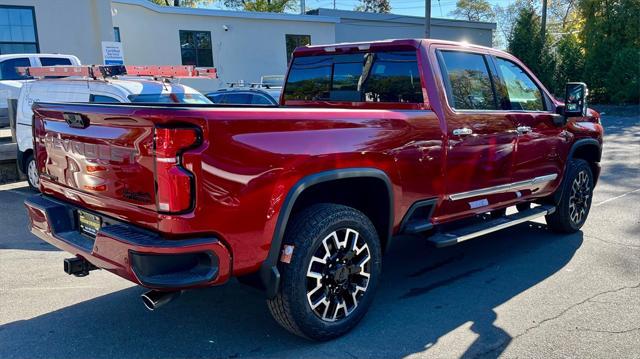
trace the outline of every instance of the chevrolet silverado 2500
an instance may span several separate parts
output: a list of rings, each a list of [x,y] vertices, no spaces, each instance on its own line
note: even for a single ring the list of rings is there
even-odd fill
[[[545,217],[550,230],[566,233],[578,231],[586,221],[599,171],[603,131],[598,113],[585,107],[586,85],[569,82],[565,102],[557,101],[516,57],[495,49],[436,40],[417,39],[302,47],[295,51],[278,107],[237,107],[191,105],[34,103],[35,150],[42,194],[26,200],[32,233],[75,256],[65,261],[65,272],[83,276],[100,267],[152,290],[142,297],[151,310],[175,297],[182,290],[223,284],[233,276],[264,289],[274,319],[294,334],[317,340],[327,340],[346,333],[361,320],[371,303],[380,278],[383,251],[401,234],[421,235],[436,246],[448,246],[539,217]],[[515,205],[518,211],[508,215],[504,209]]]

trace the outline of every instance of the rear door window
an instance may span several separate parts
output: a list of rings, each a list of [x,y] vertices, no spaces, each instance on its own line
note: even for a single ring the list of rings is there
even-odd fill
[[[71,60],[68,58],[45,57],[44,57],[39,58],[39,59],[42,66],[49,66],[68,65],[72,65]]]
[[[29,58],[24,58],[20,58],[8,59],[0,62],[0,80],[22,80],[31,78],[28,76],[22,75],[17,72],[16,67],[29,67],[31,66]]]
[[[497,110],[497,104],[490,75],[485,57],[481,54],[471,53],[456,51],[440,51],[440,63],[442,74],[447,86],[447,95],[448,101],[451,107],[457,110]]]
[[[397,52],[379,52],[301,57],[296,57],[293,62],[284,92],[284,100],[315,101],[359,102],[416,103],[423,103],[422,87],[415,51],[399,51]]]

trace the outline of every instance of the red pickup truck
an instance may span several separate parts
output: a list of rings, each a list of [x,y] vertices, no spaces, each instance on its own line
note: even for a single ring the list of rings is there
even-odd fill
[[[587,219],[593,191],[599,174],[603,131],[598,113],[585,107],[586,87],[580,83],[568,83],[565,102],[557,101],[520,61],[504,51],[446,41],[417,39],[302,47],[295,50],[278,107],[266,107],[136,104],[69,104],[37,103],[33,105],[36,156],[42,194],[25,201],[33,234],[76,256],[65,261],[65,272],[82,276],[99,267],[153,290],[142,296],[150,310],[176,297],[181,290],[224,284],[231,276],[264,289],[272,315],[285,328],[298,335],[317,340],[333,339],[354,327],[369,308],[381,275],[382,254],[401,233],[419,235],[438,246],[451,245],[542,216],[552,231],[577,232]],[[509,206],[517,206],[517,211],[505,212]]]

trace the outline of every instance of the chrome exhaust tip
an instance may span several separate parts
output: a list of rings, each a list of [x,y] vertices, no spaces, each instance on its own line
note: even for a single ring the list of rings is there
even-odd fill
[[[145,307],[150,311],[152,311],[168,303],[177,298],[181,295],[182,291],[163,291],[151,290],[141,295],[141,298]]]

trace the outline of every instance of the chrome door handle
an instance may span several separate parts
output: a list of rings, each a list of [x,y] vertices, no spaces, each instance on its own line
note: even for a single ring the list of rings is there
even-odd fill
[[[453,131],[453,135],[458,136],[465,136],[473,134],[473,130],[468,128],[460,128],[458,129],[454,129]]]
[[[532,131],[532,128],[529,126],[518,126],[516,129],[519,134],[524,134],[528,133]]]

